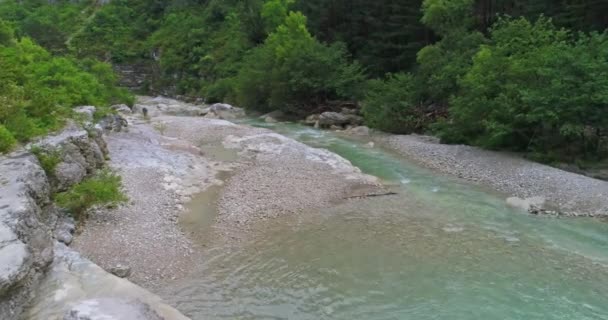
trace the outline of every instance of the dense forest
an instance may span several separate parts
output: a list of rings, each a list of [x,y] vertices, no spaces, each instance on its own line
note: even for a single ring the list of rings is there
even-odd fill
[[[0,111],[0,135],[25,141],[42,129],[54,127],[49,114],[60,113],[77,104],[107,102],[118,97],[129,98],[113,86],[115,81],[106,63],[117,65],[144,64],[154,70],[143,91],[159,91],[204,98],[209,102],[226,101],[259,111],[281,110],[301,116],[320,110],[335,101],[354,101],[360,104],[367,125],[386,131],[400,133],[432,133],[448,143],[464,143],[494,149],[522,152],[538,161],[587,163],[600,161],[608,157],[608,53],[608,0],[381,0],[130,0],[90,1],[0,0],[0,95],[3,105]]]

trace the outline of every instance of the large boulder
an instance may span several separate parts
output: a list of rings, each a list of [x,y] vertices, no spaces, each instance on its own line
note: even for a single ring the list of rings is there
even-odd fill
[[[349,124],[350,121],[348,116],[340,113],[334,112],[325,112],[320,115],[318,120],[318,124],[323,127],[329,127],[333,125],[336,126],[342,126],[348,124]]]
[[[54,162],[55,166],[46,170],[52,170],[52,172],[48,172],[50,181],[54,191],[65,191],[71,186],[80,182],[86,177],[103,166],[107,152],[107,148],[99,131],[92,129],[88,131],[74,125],[70,125],[63,131],[56,135],[50,136],[31,145],[52,162]]]

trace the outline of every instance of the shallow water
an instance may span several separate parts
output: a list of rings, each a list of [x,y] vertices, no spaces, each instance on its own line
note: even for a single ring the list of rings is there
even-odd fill
[[[252,227],[259,231],[250,239],[236,245],[228,245],[221,241],[211,241],[206,253],[207,259],[194,273],[193,278],[166,288],[162,294],[169,302],[194,319],[608,319],[608,224],[590,219],[556,219],[531,216],[508,208],[501,196],[453,179],[442,177],[412,164],[386,150],[365,148],[365,141],[348,140],[333,133],[295,125],[278,124],[265,126],[313,146],[326,148],[347,158],[365,172],[380,177],[400,195],[349,201],[330,209],[260,222]]]

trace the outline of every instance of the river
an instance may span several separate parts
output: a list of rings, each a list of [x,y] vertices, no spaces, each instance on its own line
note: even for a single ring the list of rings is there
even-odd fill
[[[166,287],[159,293],[171,304],[194,319],[417,319],[526,319],[608,319],[608,224],[592,219],[562,219],[532,216],[507,207],[503,196],[459,180],[441,176],[413,164],[387,150],[367,147],[365,141],[350,140],[335,133],[292,124],[265,124],[252,120],[249,124],[266,127],[314,147],[326,148],[344,157],[367,173],[381,178],[398,195],[347,201],[320,212],[310,212],[258,222],[254,225],[255,235],[236,245],[212,240],[205,250],[206,261],[197,267],[192,278]],[[208,240],[216,238],[210,229],[201,227]],[[204,208],[200,215],[209,215],[208,205]]]

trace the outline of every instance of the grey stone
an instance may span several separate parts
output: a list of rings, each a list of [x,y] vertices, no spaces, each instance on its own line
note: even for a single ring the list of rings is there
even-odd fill
[[[91,121],[93,121],[94,115],[96,111],[96,107],[92,106],[81,106],[73,109],[75,113],[79,114],[83,116],[84,120]]]
[[[73,239],[73,235],[75,231],[75,223],[74,219],[68,216],[64,216],[57,221],[55,229],[55,237],[58,241],[67,245],[70,245]]]
[[[333,125],[339,126],[344,125],[349,123],[349,117],[340,113],[334,112],[323,112],[319,117],[318,122],[320,126],[325,127],[329,127]]]
[[[59,163],[48,178],[34,154],[22,151],[0,157],[0,314],[3,320],[12,320],[18,318],[23,308],[28,302],[37,285],[54,258],[53,229],[60,225],[55,234],[56,238],[66,243],[70,242],[74,227],[73,220],[61,224],[57,223],[57,209],[51,204],[50,195],[52,190],[57,191],[65,190],[102,166],[107,148],[100,133],[90,128],[88,132],[72,123],[60,133],[43,139],[32,144],[48,154],[59,158]]]
[[[111,110],[112,109],[119,113],[126,114],[132,114],[133,112],[131,108],[130,108],[125,104],[117,104],[119,105],[115,105],[111,106]]]
[[[32,291],[32,286],[52,261],[53,249],[49,227],[43,223],[42,207],[48,206],[50,202],[50,186],[45,174],[38,161],[33,155],[23,152],[17,152],[0,158],[0,315],[3,315],[2,319],[12,320],[17,318]]]
[[[114,275],[121,278],[125,278],[131,275],[131,267],[124,265],[123,265],[120,264],[110,268],[108,271]]]
[[[105,130],[107,131],[120,132],[125,130],[128,126],[128,121],[120,115],[115,114],[113,115],[108,115],[103,118],[99,121],[100,126]]]
[[[507,204],[512,207],[524,210],[525,211],[537,210],[543,207],[545,203],[545,198],[541,197],[531,197],[523,199],[516,197],[511,197],[506,199]]]
[[[368,127],[364,126],[359,126],[355,127],[352,127],[345,131],[349,134],[361,136],[369,136],[370,134],[370,130]]]
[[[21,242],[14,242],[0,247],[0,293],[4,293],[14,285],[25,278],[32,267],[32,258],[27,249],[27,246]]]
[[[160,316],[148,305],[140,301],[134,300],[124,300],[109,298],[97,299],[85,300],[80,302],[67,312],[63,318],[65,320],[165,320]]]
[[[102,167],[107,153],[107,148],[100,132],[96,129],[82,130],[84,129],[72,125],[57,135],[50,136],[34,144],[45,153],[52,156],[59,156],[60,160],[49,178],[54,191],[65,191],[71,186],[82,181],[87,176],[91,174],[97,169]]]

